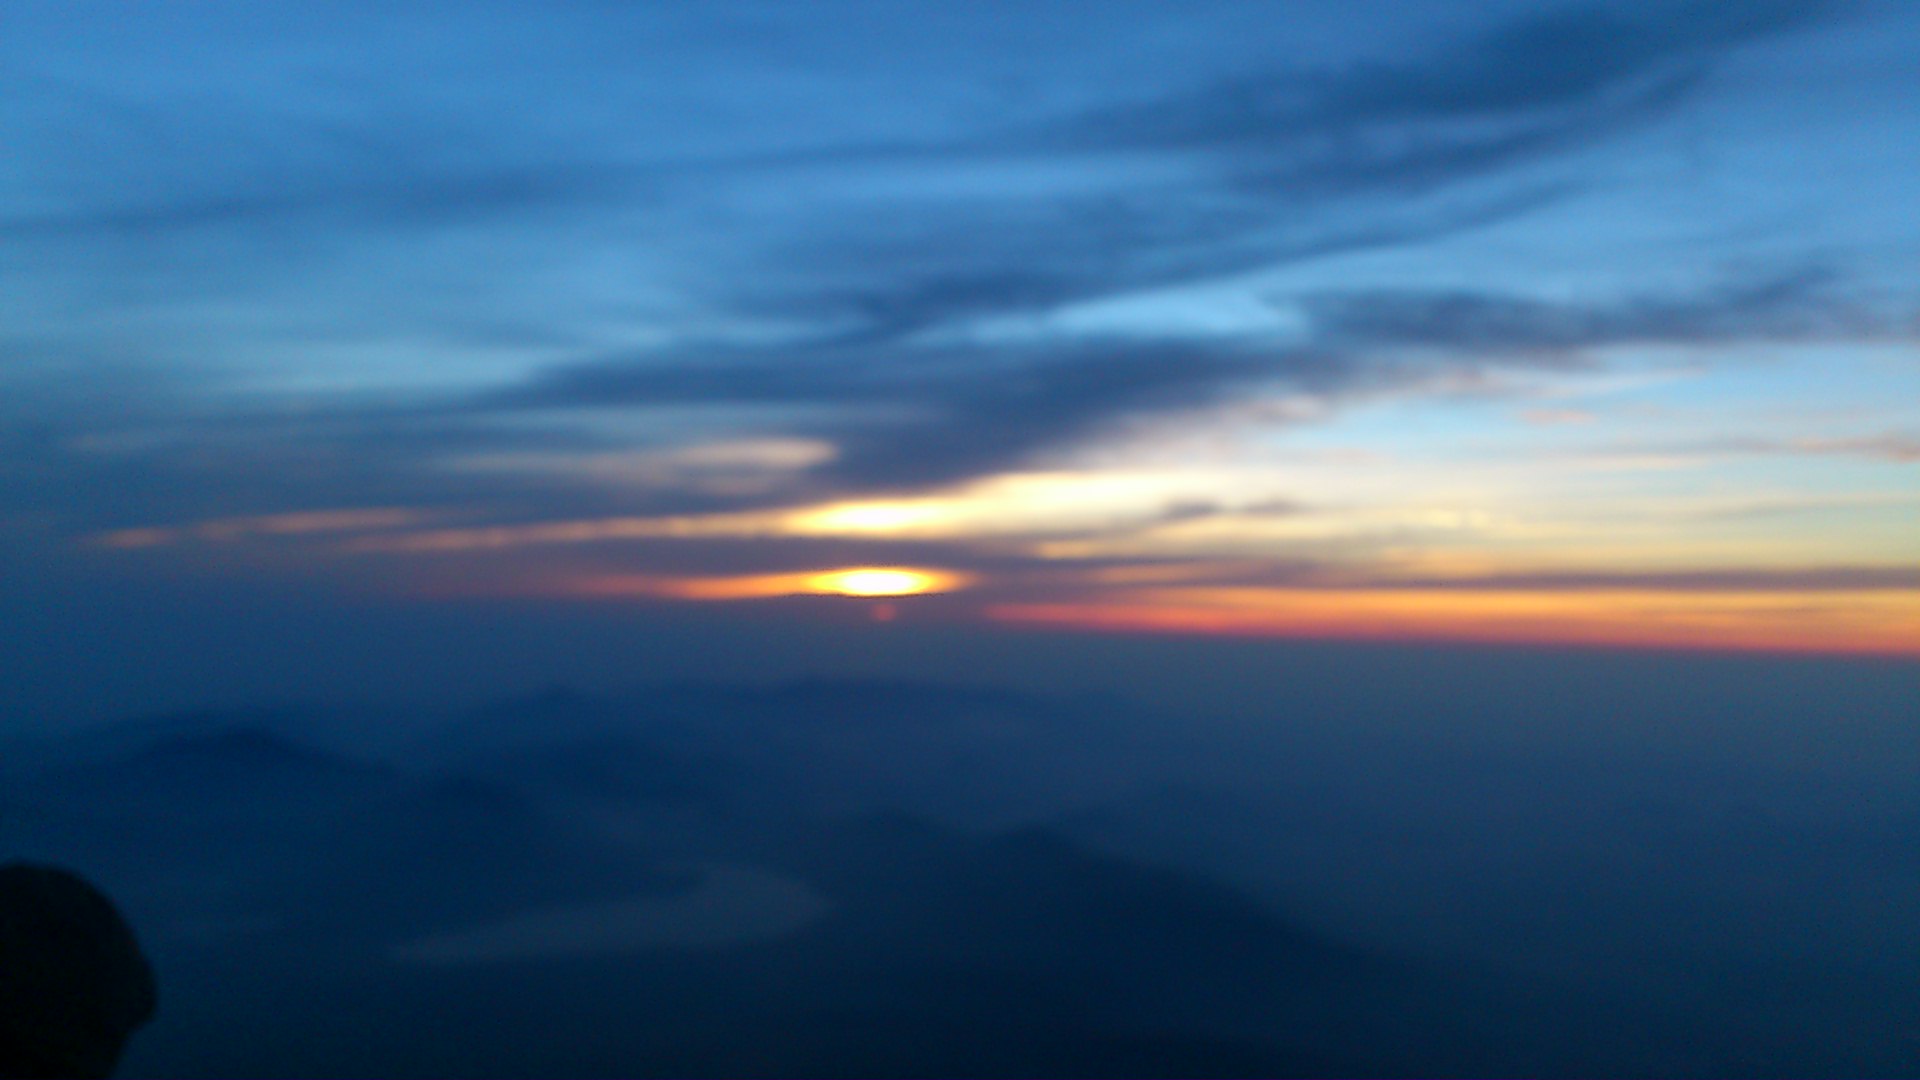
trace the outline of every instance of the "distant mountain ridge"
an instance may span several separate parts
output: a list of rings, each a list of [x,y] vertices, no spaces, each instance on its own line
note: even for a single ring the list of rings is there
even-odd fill
[[[749,686],[678,684],[651,696],[554,692],[415,719],[392,743],[407,752],[355,755],[315,717],[259,711],[178,714],[83,732],[6,759],[0,851],[66,861],[101,881],[150,941],[173,1008],[135,1044],[128,1068],[143,1075],[1590,1075],[1723,1073],[1742,1048],[1684,1029],[1647,1004],[1342,940],[1283,914],[1288,877],[1255,864],[1331,851],[1350,836],[1409,859],[1453,858],[1444,822],[1403,824],[1315,757],[1251,775],[1264,786],[1216,793],[1198,779],[1156,782],[1159,743],[1101,702],[906,682],[847,680]],[[527,932],[554,932],[570,944],[552,954],[525,945]],[[1891,825],[1858,846],[1871,854],[1899,844]],[[596,924],[670,911],[682,924]],[[730,917],[763,919],[752,933],[726,934]],[[820,905],[788,919],[766,904]]]

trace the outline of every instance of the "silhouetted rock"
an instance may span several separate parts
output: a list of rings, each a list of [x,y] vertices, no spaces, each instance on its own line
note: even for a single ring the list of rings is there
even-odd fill
[[[157,1005],[153,974],[128,925],[105,896],[76,875],[52,867],[15,863],[0,866],[0,1078],[106,1077],[113,1071],[132,1032],[151,1018]]]

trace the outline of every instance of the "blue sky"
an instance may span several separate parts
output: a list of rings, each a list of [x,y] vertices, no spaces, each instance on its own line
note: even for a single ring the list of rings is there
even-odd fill
[[[939,617],[1157,629],[1913,652],[1920,647],[1920,397],[1916,98],[1920,11],[1905,3],[1767,1],[1615,4],[1245,3],[319,5],[10,3],[0,15],[0,398],[0,541],[42,582],[24,594],[134,580],[219,592],[306,583],[427,605],[450,593],[674,606],[715,594],[773,600],[836,568],[895,565],[945,575]]]

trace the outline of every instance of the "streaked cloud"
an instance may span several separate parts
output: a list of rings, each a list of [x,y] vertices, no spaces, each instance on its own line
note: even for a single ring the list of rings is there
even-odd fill
[[[384,507],[322,510],[211,520],[180,527],[144,527],[116,530],[92,537],[93,542],[105,547],[122,549],[161,546],[188,540],[207,542],[227,542],[256,537],[299,537],[319,534],[364,533],[424,525],[437,515],[408,508]]]
[[[987,609],[990,617],[1011,622],[1074,628],[1258,636],[1369,639],[1413,639],[1520,644],[1578,644],[1644,648],[1678,648],[1920,656],[1920,597],[1912,591],[1827,592],[1811,597],[1800,592],[1582,591],[1443,591],[1231,589],[1143,591],[1079,603],[1002,603]]]

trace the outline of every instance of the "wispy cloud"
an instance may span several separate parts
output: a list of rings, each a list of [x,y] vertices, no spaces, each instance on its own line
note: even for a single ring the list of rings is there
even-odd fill
[[[474,405],[481,410],[595,409],[730,404],[827,407],[788,424],[839,449],[817,475],[835,489],[851,491],[947,484],[1033,463],[1035,456],[1105,435],[1141,418],[1261,397],[1308,395],[1326,402],[1414,387],[1498,386],[1497,368],[1591,364],[1586,350],[1625,344],[1690,346],[1772,341],[1846,341],[1886,333],[1887,323],[1844,299],[1827,275],[1798,274],[1784,278],[1713,289],[1702,294],[1565,305],[1492,294],[1320,293],[1302,299],[1309,323],[1293,340],[1077,338],[1029,343],[792,342],[756,348],[722,347],[651,352],[558,365],[519,385],[483,394]],[[1900,439],[1805,444],[1803,451],[1899,453]],[[1421,350],[1415,362],[1407,364],[1406,349]]]
[[[1575,571],[1519,573],[1423,579],[1383,574],[1370,583],[1374,587],[1479,591],[1658,592],[1798,593],[1920,590],[1920,565],[1876,566],[1819,566],[1807,567],[1702,569],[1658,571]]]
[[[941,193],[955,170],[998,174],[1005,183],[968,189],[966,198],[886,199],[825,217],[826,234],[807,229],[748,281],[781,311],[821,317],[850,336],[897,336],[959,320],[1020,312],[1349,251],[1427,241],[1537,208],[1577,181],[1528,176],[1523,167],[1660,116],[1680,103],[1717,60],[1746,43],[1827,15],[1833,4],[1776,1],[1757,6],[1714,2],[1674,9],[1660,5],[1580,8],[1523,18],[1409,63],[1363,65],[1319,75],[1292,70],[1234,80],[1040,125],[946,143],[817,153],[809,161],[853,169],[927,170],[921,183]]]
[[[187,539],[211,542],[225,542],[256,537],[298,537],[330,534],[374,532],[422,525],[432,520],[434,515],[408,508],[377,507],[319,510],[205,521],[177,528],[149,527],[116,530],[93,537],[94,542],[110,548],[135,548],[170,545]]]
[[[1639,442],[1619,444],[1580,452],[1584,455],[1604,461],[1642,462],[1661,467],[1743,457],[1829,457],[1852,458],[1894,465],[1920,464],[1920,435],[1903,432],[1886,432],[1867,435],[1736,435],[1685,441]]]
[[[1866,457],[1901,464],[1920,463],[1920,434],[1888,434],[1860,437],[1812,437],[1775,441],[1760,441],[1752,444],[1756,452],[1769,452]]]
[[[1649,295],[1610,301],[1556,302],[1493,293],[1389,291],[1321,293],[1296,298],[1327,345],[1357,347],[1424,347],[1476,354],[1576,350],[1625,345],[1678,346],[1797,341],[1830,342],[1904,336],[1896,319],[1861,302],[1830,272],[1805,270],[1757,281],[1730,283],[1693,295]]]
[[[1236,388],[1273,380],[1312,384],[1350,378],[1339,361],[1312,353],[1238,345],[1118,340],[1028,347],[867,345],[779,346],[755,350],[717,349],[592,361],[551,370],[520,386],[486,394],[475,403],[481,410],[592,409],[727,404],[825,407],[830,415],[788,419],[795,433],[821,438],[838,451],[819,471],[835,485],[853,489],[910,488],[965,480],[1024,464],[1038,451],[1081,441],[1130,416],[1207,405]]]
[[[1542,12],[1433,49],[1422,58],[1320,71],[1289,65],[1205,86],[1163,85],[1126,104],[927,138],[724,154],[610,156],[530,128],[537,114],[513,110],[496,136],[463,117],[390,109],[350,119],[233,109],[161,112],[141,102],[70,90],[80,112],[136,114],[109,124],[76,173],[122,177],[60,207],[0,215],[0,234],[21,241],[181,247],[180,233],[237,229],[255,277],[291,256],[304,271],[336,260],[343,231],[390,250],[397,237],[498,223],[567,233],[583,222],[614,222],[631,241],[671,255],[672,264],[628,253],[680,294],[729,313],[803,320],[820,330],[870,339],[1354,250],[1430,240],[1538,207],[1578,180],[1523,175],[1524,167],[1666,114],[1722,59],[1747,43],[1828,16],[1834,4],[1780,0],[1716,3],[1615,5]]]

